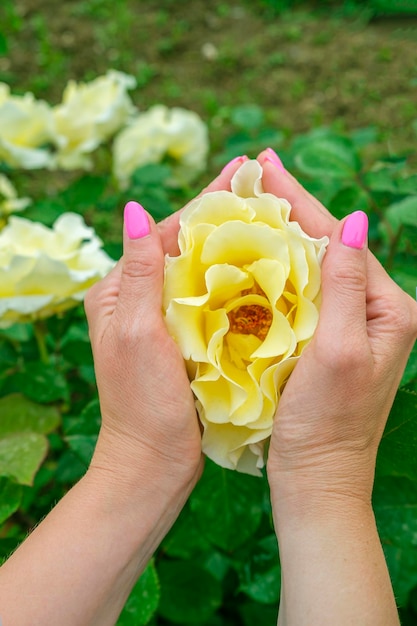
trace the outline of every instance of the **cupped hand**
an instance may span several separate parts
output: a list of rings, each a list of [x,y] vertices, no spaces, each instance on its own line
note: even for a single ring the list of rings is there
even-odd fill
[[[353,241],[347,237],[365,219],[365,215],[352,215],[339,222],[288,173],[275,165],[267,151],[257,157],[264,167],[263,183],[265,191],[287,198],[293,206],[291,217],[299,222],[305,231],[314,238],[329,234],[330,242],[322,265],[322,302],[319,321],[314,337],[301,356],[282,394],[274,425],[268,459],[268,476],[270,481],[282,487],[281,494],[304,493],[316,490],[370,501],[377,449],[407,360],[417,335],[417,303],[394,283],[367,248],[366,239]]]
[[[144,232],[129,236],[125,225],[123,239],[123,256],[111,272],[87,294],[85,305],[90,331],[102,417],[102,425],[91,468],[103,470],[114,476],[117,482],[125,480],[159,486],[168,491],[174,484],[176,489],[191,488],[202,471],[201,436],[192,393],[181,353],[167,331],[162,314],[162,295],[164,275],[164,253],[176,254],[180,214],[174,214],[156,226],[150,216],[143,212]],[[222,172],[205,191],[230,189],[230,179],[240,163],[236,162]]]

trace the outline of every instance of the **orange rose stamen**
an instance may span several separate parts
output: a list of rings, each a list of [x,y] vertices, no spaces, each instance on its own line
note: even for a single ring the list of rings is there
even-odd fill
[[[258,304],[252,304],[250,305],[244,305],[228,313],[231,332],[239,334],[250,334],[254,335],[263,341],[267,334],[271,325],[273,317],[270,310]]]

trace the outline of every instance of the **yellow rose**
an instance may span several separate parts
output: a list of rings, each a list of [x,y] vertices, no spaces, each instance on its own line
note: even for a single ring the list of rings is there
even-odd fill
[[[5,175],[0,174],[0,229],[5,225],[9,214],[24,210],[32,201],[28,198],[18,198],[18,195],[13,185]]]
[[[328,240],[325,236],[318,240],[307,236],[296,221],[290,221],[290,206],[287,201],[262,191],[262,168],[257,161],[248,161],[241,166],[232,179],[232,192],[223,191],[208,193],[190,203],[181,215],[179,238],[180,256],[166,258],[164,294],[164,310],[168,329],[180,347],[187,366],[199,416],[204,429],[202,444],[205,454],[221,466],[257,475],[264,464],[264,446],[271,434],[274,417],[281,392],[300,355],[312,336],[317,325],[321,288],[321,263]]]
[[[22,96],[11,96],[9,87],[4,83],[0,83],[0,160],[12,167],[28,169],[34,169],[49,166],[52,161],[51,153],[41,147],[51,141],[52,131],[52,116],[50,107],[44,101],[37,101],[30,92]]]
[[[57,153],[55,159],[56,166],[67,170],[90,167],[91,161],[88,155],[109,138],[122,127],[133,113],[135,109],[127,93],[127,89],[133,89],[136,84],[134,77],[111,69],[106,75],[98,78],[86,84],[69,81],[63,95],[62,103],[53,108],[55,131],[54,142],[57,147]]]
[[[65,213],[59,217],[52,228],[18,217],[11,217],[8,223],[0,233],[0,327],[6,327],[17,322],[33,321],[53,315],[76,305],[81,301],[90,286],[105,275],[112,267],[114,263],[101,248],[101,241],[95,234],[94,230],[86,225],[81,216],[71,213]]]
[[[172,167],[172,184],[180,184],[189,183],[205,166],[209,147],[207,127],[196,113],[180,108],[169,109],[162,105],[156,105],[144,113],[139,114],[126,128],[121,131],[115,139],[113,147],[113,172],[122,187],[126,186],[134,170],[146,164],[159,163],[166,159]]]

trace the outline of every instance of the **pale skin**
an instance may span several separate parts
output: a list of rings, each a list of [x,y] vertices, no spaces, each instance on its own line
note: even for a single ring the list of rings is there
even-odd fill
[[[299,362],[283,394],[273,432],[267,468],[276,531],[279,543],[283,580],[278,626],[394,626],[400,623],[370,503],[376,452],[407,357],[417,336],[417,304],[391,281],[367,249],[353,249],[341,243],[342,226],[287,173],[266,159],[267,151],[257,157],[264,166],[264,190],[291,200],[294,217],[311,236],[332,236],[323,266],[323,302],[318,330]],[[176,214],[157,227],[150,218],[150,235],[130,240],[124,232],[124,256],[110,275],[92,289],[86,302],[102,412],[102,426],[92,463],[83,479],[73,488],[0,570],[0,613],[4,625],[81,626],[105,626],[114,624],[137,578],[178,515],[202,472],[201,433],[180,352],[166,330],[161,313],[164,252],[175,254],[179,219]],[[241,162],[232,162],[207,190],[229,189],[231,177]]]

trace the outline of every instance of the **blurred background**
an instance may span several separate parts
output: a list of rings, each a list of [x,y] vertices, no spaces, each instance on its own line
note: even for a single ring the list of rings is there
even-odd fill
[[[54,0],[2,0],[0,11],[0,80],[7,82],[15,92],[32,91],[36,96],[57,104],[68,79],[89,80],[114,68],[135,76],[138,85],[133,97],[138,107],[144,109],[155,103],[192,108],[210,124],[215,145],[219,146],[232,109],[241,104],[255,104],[261,107],[269,123],[286,134],[300,133],[316,126],[331,125],[341,129],[355,129],[374,124],[381,133],[380,139],[394,153],[409,150],[416,138],[417,98],[417,3],[413,0],[361,0],[308,2],[299,0],[119,0],[72,0],[58,5]]]

